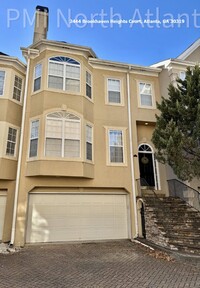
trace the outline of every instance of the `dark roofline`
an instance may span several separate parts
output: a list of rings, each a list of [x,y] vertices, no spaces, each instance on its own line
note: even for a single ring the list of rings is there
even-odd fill
[[[0,52],[0,55],[3,56],[11,56],[2,52]]]

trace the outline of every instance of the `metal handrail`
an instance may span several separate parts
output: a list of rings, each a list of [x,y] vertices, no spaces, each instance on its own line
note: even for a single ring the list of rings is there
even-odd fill
[[[168,184],[169,191],[169,195],[173,197],[178,197],[188,204],[191,207],[197,210],[198,211],[200,211],[200,195],[199,191],[198,191],[184,183],[177,179],[169,179],[171,180],[167,180]]]

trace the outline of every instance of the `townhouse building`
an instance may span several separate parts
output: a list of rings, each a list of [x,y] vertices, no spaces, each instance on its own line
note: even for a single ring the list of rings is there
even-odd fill
[[[156,103],[161,101],[161,95],[166,95],[166,85],[177,72],[183,72],[190,62],[194,65],[194,59],[179,59],[171,60],[147,67],[99,59],[91,48],[47,39],[48,21],[48,8],[37,6],[33,44],[26,48],[21,48],[26,64],[15,58],[5,55],[0,55],[0,130],[1,134],[0,145],[0,241],[9,242],[17,246],[22,246],[26,243],[70,241],[84,241],[116,239],[132,239],[142,235],[140,208],[135,201],[142,187],[150,186],[168,196],[167,180],[170,176],[169,168],[157,162],[154,156],[155,150],[151,140],[157,114]]]

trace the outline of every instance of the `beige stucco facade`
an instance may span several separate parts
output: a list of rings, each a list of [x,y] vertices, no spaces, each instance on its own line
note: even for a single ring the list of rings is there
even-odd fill
[[[138,218],[136,199],[140,192],[138,188],[138,181],[142,176],[144,165],[148,165],[151,184],[161,194],[168,195],[167,179],[169,173],[165,166],[157,162],[154,157],[155,149],[151,140],[156,120],[155,114],[157,114],[156,103],[161,101],[161,95],[167,97],[167,87],[170,82],[174,81],[180,70],[184,72],[188,62],[183,65],[183,61],[170,62],[154,67],[143,67],[98,59],[94,52],[91,48],[43,39],[45,34],[37,30],[37,36],[33,44],[27,48],[22,48],[22,52],[26,60],[26,65],[11,57],[5,56],[0,56],[0,69],[4,85],[3,93],[0,97],[0,132],[2,136],[0,143],[0,197],[6,197],[5,214],[2,230],[2,241],[21,246],[28,242],[42,242],[41,237],[34,235],[42,233],[44,222],[46,234],[56,233],[55,227],[63,220],[56,216],[59,209],[62,209],[62,203],[68,195],[72,195],[70,204],[85,195],[87,199],[87,209],[91,210],[91,218],[98,218],[96,223],[105,223],[111,219],[115,222],[115,216],[119,218],[120,227],[109,227],[122,231],[112,237],[108,232],[103,231],[102,235],[95,238],[94,229],[91,237],[87,238],[87,230],[82,238],[79,234],[84,225],[80,226],[81,218],[81,213],[76,212],[77,228],[69,223],[62,229],[78,232],[74,239],[82,241],[86,240],[107,239],[127,238],[132,239],[141,235],[141,222]],[[20,100],[13,99],[13,89],[16,79],[16,75],[22,79],[21,94]],[[73,219],[72,215],[66,216],[65,211],[69,209],[67,199],[63,215],[66,219]],[[48,202],[49,195],[53,195],[57,209],[53,209],[53,202]],[[40,207],[35,208],[37,204],[37,194],[43,199]],[[110,214],[106,212],[107,218],[103,219],[105,206],[110,207]],[[8,137],[9,131],[14,133],[16,139],[11,141]],[[61,230],[59,241],[68,241]],[[108,195],[114,195],[116,203],[111,203]],[[99,210],[97,216],[92,208],[97,205]],[[99,195],[103,197],[98,204],[95,195]],[[78,207],[86,206],[84,198]],[[55,238],[45,237],[45,243]],[[49,223],[54,220],[54,228],[50,227]],[[121,224],[120,217],[128,219]],[[8,148],[10,144],[14,145],[14,150]],[[52,210],[56,217],[49,215]],[[94,224],[87,228],[91,231]],[[123,230],[123,225],[127,225],[127,229]],[[143,154],[149,157],[143,159]],[[67,89],[67,82],[71,87]],[[95,197],[90,199],[91,194]]]

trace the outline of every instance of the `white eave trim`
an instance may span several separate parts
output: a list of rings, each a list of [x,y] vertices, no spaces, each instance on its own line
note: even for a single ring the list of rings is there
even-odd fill
[[[200,46],[200,38],[196,41],[190,46],[182,53],[177,57],[177,59],[184,60]]]
[[[79,51],[83,51],[89,54],[88,58],[89,56],[96,58],[97,58],[97,56],[93,50],[90,47],[77,45],[63,42],[50,40],[43,39],[34,44],[31,45],[27,48],[35,49],[39,49],[39,46],[44,45],[50,46],[52,47],[73,50]]]
[[[114,62],[112,61],[99,59],[89,58],[89,64],[90,64],[95,68],[104,69],[109,70],[109,69],[121,71],[125,72],[130,71],[130,73],[137,73],[141,74],[150,73],[157,74],[161,72],[163,70],[159,68],[158,68],[142,66],[137,65],[133,65],[125,63],[119,62]]]
[[[6,65],[11,65],[9,66],[18,65],[20,68],[25,69],[26,69],[26,64],[25,64],[16,57],[6,56],[1,55],[0,57],[0,61],[5,62],[6,62]]]
[[[191,66],[195,66],[195,63],[190,61],[186,61],[178,59],[169,59],[164,61],[151,65],[151,67],[157,67],[166,69],[167,68],[172,65],[184,66],[185,67]]]

